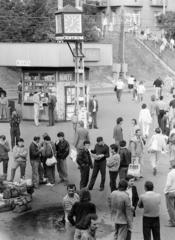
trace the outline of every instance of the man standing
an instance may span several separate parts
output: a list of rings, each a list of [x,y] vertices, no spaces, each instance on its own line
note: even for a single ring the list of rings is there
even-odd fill
[[[32,180],[33,184],[36,189],[39,187],[39,183],[42,182],[43,182],[43,169],[41,165],[41,153],[43,149],[39,147],[40,139],[40,137],[36,136],[33,139],[32,143],[30,145],[29,149],[29,153],[30,161],[32,169]]]
[[[67,164],[67,158],[69,154],[70,147],[68,141],[66,141],[64,137],[64,133],[63,132],[59,132],[57,135],[58,139],[55,144],[56,151],[57,163],[57,170],[59,174],[60,179],[60,183],[64,181],[66,185],[68,183],[68,179]]]
[[[110,157],[109,156],[109,148],[104,142],[102,137],[97,137],[97,143],[95,146],[94,150],[91,150],[91,152],[94,156],[94,166],[90,182],[88,188],[90,190],[92,190],[94,185],[99,171],[100,171],[101,175],[101,178],[100,189],[98,190],[103,191],[104,189],[105,182],[106,176],[106,158]]]
[[[96,99],[96,95],[93,95],[93,97],[89,102],[89,111],[91,115],[92,119],[92,128],[93,126],[96,130],[98,128],[97,125],[97,119],[98,105],[98,100]]]
[[[131,153],[126,146],[126,140],[125,142],[124,140],[120,142],[120,147],[119,151],[120,159],[119,174],[120,180],[125,179],[127,174],[129,165],[131,162]]]
[[[155,87],[155,91],[156,99],[159,99],[162,94],[162,88],[164,84],[163,80],[159,77],[160,78],[158,78],[154,81],[153,86]]]
[[[8,142],[7,141],[5,136],[3,135],[1,135],[0,138],[0,162],[4,163],[3,164],[3,173],[5,181],[7,179],[8,165],[9,157],[8,152],[10,151],[10,147]]]
[[[89,240],[90,238],[89,229],[91,224],[91,220],[97,220],[96,207],[93,203],[89,202],[91,201],[91,196],[89,191],[85,189],[82,189],[80,192],[80,201],[75,203],[74,204],[68,216],[68,219],[69,221],[75,228],[74,240],[81,240],[79,239],[85,240]]]
[[[87,187],[88,181],[89,183],[89,178],[90,168],[94,168],[93,167],[91,156],[89,151],[90,141],[84,141],[84,148],[80,150],[77,156],[77,162],[79,166],[80,170],[81,177],[80,184],[80,189]]]
[[[55,96],[50,93],[49,95],[48,102],[48,108],[49,122],[49,126],[54,126],[55,122],[54,111],[56,104],[57,101],[56,96]]]
[[[17,143],[18,139],[19,141],[20,135],[20,127],[19,127],[21,119],[20,118],[20,117],[15,109],[14,109],[12,113],[12,115],[10,121],[10,125],[11,129],[10,127],[11,140],[11,144],[12,150],[13,148]]]
[[[169,216],[170,217],[168,226],[171,227],[175,227],[175,159],[170,162],[172,168],[168,174],[167,176],[167,180],[164,192],[165,192],[166,203]]]
[[[164,115],[166,110],[167,110],[167,106],[165,101],[164,100],[163,96],[160,96],[159,101],[157,101],[158,113],[158,119],[159,129],[161,126],[161,121]]]
[[[138,205],[139,208],[143,208],[144,211],[143,216],[143,234],[144,240],[151,240],[151,233],[152,231],[153,239],[154,240],[160,240],[160,218],[159,220],[160,210],[161,196],[160,194],[153,191],[154,190],[154,186],[152,182],[150,181],[146,181],[144,186],[146,192],[140,196],[139,202]]]
[[[121,100],[121,97],[124,86],[124,85],[123,81],[119,78],[117,82],[116,83],[115,89],[118,102],[122,101]]]
[[[87,129],[84,128],[84,122],[82,121],[79,122],[79,127],[76,132],[75,137],[74,145],[77,150],[78,151],[83,148],[83,144],[85,140],[90,141],[89,137],[89,133]]]
[[[124,180],[119,181],[118,190],[113,191],[111,194],[110,201],[111,217],[115,224],[115,230],[114,239],[119,240],[126,240],[128,235],[131,235],[132,225],[132,213],[131,204],[128,193],[126,193],[127,187],[128,187],[128,183]]]
[[[37,92],[35,92],[33,97],[34,107],[34,121],[36,126],[39,126],[39,113],[40,99],[40,94]]]
[[[18,96],[18,104],[20,104],[21,106],[22,102],[22,81],[20,80],[17,86]]]
[[[116,122],[116,126],[114,128],[113,133],[113,137],[115,141],[116,145],[120,146],[118,145],[121,143],[119,142],[123,140],[123,128],[122,130],[123,119],[124,118],[121,117],[117,118]]]

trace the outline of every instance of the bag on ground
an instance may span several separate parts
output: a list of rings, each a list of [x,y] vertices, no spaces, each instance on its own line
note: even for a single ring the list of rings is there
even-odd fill
[[[130,165],[129,163],[128,172],[128,173],[126,174],[131,175],[135,177],[140,177],[140,173],[141,169],[140,168],[140,164],[139,163],[135,164],[137,163],[131,163]]]

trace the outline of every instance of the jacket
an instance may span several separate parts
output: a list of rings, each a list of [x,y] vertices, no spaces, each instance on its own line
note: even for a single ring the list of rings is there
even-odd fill
[[[93,164],[92,166],[92,161],[91,156],[88,150],[82,149],[81,149],[78,154],[77,157],[77,162],[80,167],[81,168],[87,166],[91,167],[92,169]]]
[[[57,159],[66,159],[69,154],[70,147],[68,142],[64,139],[65,140],[61,141],[55,143],[56,153]]]
[[[9,159],[8,152],[10,151],[10,147],[8,142],[6,141],[4,144],[0,144],[0,160],[8,160]]]
[[[123,138],[123,131],[120,125],[116,125],[114,128],[113,133],[113,137],[117,143],[120,143],[121,140],[122,142]]]
[[[92,113],[94,109],[94,101],[92,98],[89,102],[89,112]],[[96,111],[94,112],[98,112],[98,100],[95,100],[96,104]]]
[[[41,154],[39,150],[39,146],[34,142],[33,141],[30,145],[29,150],[29,156],[31,161],[39,161],[40,159]]]
[[[88,130],[82,127],[78,128],[76,133],[75,138],[74,146],[78,149],[84,148],[83,147],[84,141],[87,140],[89,141],[90,140],[89,138],[89,134]]]
[[[138,157],[142,156],[144,148],[145,142],[145,140],[141,137],[139,138],[136,136],[134,137],[130,140],[130,144],[129,144],[132,156],[133,157]]]
[[[20,122],[21,120],[19,115],[17,114],[18,115],[14,115],[10,120],[10,124],[11,128],[19,128]]]
[[[45,142],[43,146],[44,148],[42,152],[42,156],[47,159],[48,158],[50,158],[54,156],[52,155],[56,156],[56,153],[55,144],[52,142],[47,143],[49,142]]]
[[[120,155],[119,154],[115,154],[111,156],[107,161],[107,167],[110,169],[108,170],[114,172],[118,171],[120,164]]]
[[[13,149],[13,157],[15,161],[22,161],[26,162],[27,160],[27,156],[28,152],[26,148],[23,146],[24,147],[20,147],[16,145]]]
[[[136,186],[132,186],[131,188],[132,194],[132,199],[130,199],[132,207],[134,208],[133,211],[133,216],[135,217],[136,216],[135,211],[136,210],[139,199],[139,198]],[[127,191],[128,193],[128,190]]]
[[[131,152],[125,147],[122,148],[122,146],[119,151],[120,157],[120,168],[124,167],[127,168],[131,162]]]
[[[110,202],[111,214],[112,220],[113,220],[115,224],[128,224],[129,231],[131,228],[132,230],[132,214],[131,203],[128,194],[124,191],[116,190],[111,193]]]

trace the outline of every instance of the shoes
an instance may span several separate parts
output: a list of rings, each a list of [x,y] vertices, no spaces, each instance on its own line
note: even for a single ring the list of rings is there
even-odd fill
[[[65,181],[62,179],[58,181],[58,184],[63,183]]]
[[[104,191],[104,188],[100,188],[99,191]]]
[[[55,184],[47,183],[46,186],[49,186],[53,187],[54,185]]]
[[[175,224],[169,223],[165,226],[168,227],[175,227]]]
[[[98,129],[98,127],[94,127],[94,129]]]
[[[88,190],[90,191],[94,188],[89,187],[88,186]]]

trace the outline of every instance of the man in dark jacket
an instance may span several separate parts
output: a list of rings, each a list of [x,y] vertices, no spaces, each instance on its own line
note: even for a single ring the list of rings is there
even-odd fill
[[[127,149],[126,144],[126,140],[125,142],[124,140],[120,142],[120,148],[119,153],[120,157],[120,161],[119,174],[120,180],[125,179],[126,179],[127,171],[128,171],[128,167],[131,162],[131,152]]]
[[[21,121],[20,117],[15,109],[14,109],[12,113],[12,115],[10,121],[10,125],[11,129],[10,127],[11,140],[11,144],[12,150],[13,148],[17,143],[17,142],[20,138],[20,121]]]
[[[106,158],[110,157],[109,156],[109,147],[103,142],[103,138],[101,137],[97,137],[97,144],[95,146],[94,150],[91,151],[94,156],[95,161],[94,162],[94,166],[90,182],[88,187],[90,191],[91,190],[92,190],[99,172],[99,170],[101,174],[101,178],[100,191],[103,191],[104,189],[106,174]]]
[[[93,167],[91,156],[89,151],[90,141],[84,141],[84,145],[83,149],[80,150],[77,156],[77,162],[79,166],[80,170],[81,177],[80,184],[80,189],[87,187],[88,181],[89,183],[89,178],[90,168],[94,168]]]
[[[60,180],[60,182],[63,182],[68,183],[67,163],[67,162],[66,158],[68,157],[70,148],[69,143],[65,140],[63,132],[59,132],[57,135],[58,139],[55,144],[56,151],[57,163],[57,170],[59,174]]]
[[[8,179],[7,178],[7,174],[8,168],[9,157],[8,152],[10,151],[10,147],[8,142],[7,141],[5,136],[3,135],[1,135],[0,138],[0,164],[2,161],[3,165],[3,170],[4,180]]]
[[[54,126],[55,123],[54,110],[56,106],[56,102],[57,102],[56,96],[55,96],[50,93],[48,99],[48,107],[49,121],[49,126]]]
[[[90,238],[89,229],[91,224],[91,220],[97,220],[96,207],[93,203],[89,202],[91,201],[91,196],[89,191],[85,189],[82,189],[80,192],[80,201],[75,203],[74,204],[68,216],[68,219],[69,221],[75,228],[74,240],[82,239],[87,240],[92,239]]]
[[[42,148],[39,148],[40,137],[36,136],[33,139],[32,143],[30,145],[29,149],[29,153],[30,161],[32,169],[32,181],[35,188],[38,188],[40,182],[43,182],[43,169],[41,165],[41,154]]]
[[[92,99],[90,99],[89,104],[89,111],[92,118],[92,127],[96,128],[95,129],[99,128],[97,126],[97,118],[98,106],[98,102],[96,98],[96,94],[95,96],[94,94]]]

